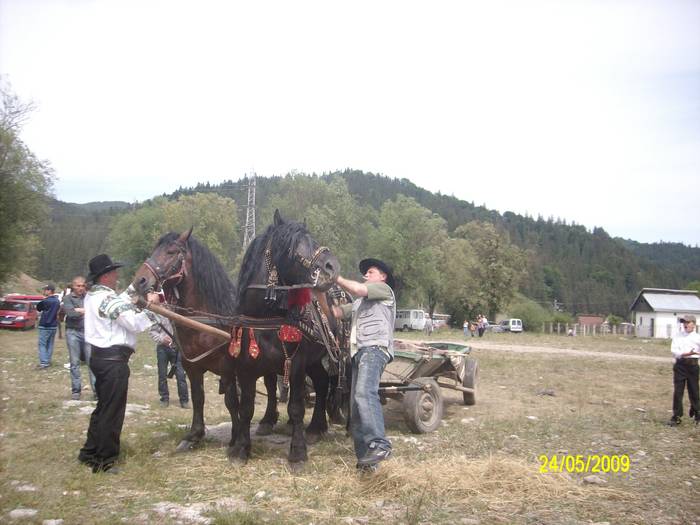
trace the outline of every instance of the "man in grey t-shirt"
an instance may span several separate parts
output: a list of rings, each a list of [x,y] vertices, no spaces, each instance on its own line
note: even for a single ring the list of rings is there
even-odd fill
[[[350,427],[354,442],[355,453],[358,459],[357,468],[361,470],[376,470],[379,462],[390,457],[392,450],[391,442],[385,436],[384,419],[378,391],[381,376],[387,363],[393,359],[393,333],[396,310],[396,304],[393,290],[394,282],[391,268],[385,263],[377,259],[363,259],[358,266],[365,279],[364,283],[346,279],[341,276],[337,276],[337,284],[357,298],[353,303],[341,307],[333,306],[333,314],[339,318],[352,318],[351,341],[352,372]]]

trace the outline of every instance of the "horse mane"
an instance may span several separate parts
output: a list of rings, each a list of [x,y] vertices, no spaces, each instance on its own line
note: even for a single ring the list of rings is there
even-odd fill
[[[197,290],[205,303],[208,310],[219,315],[233,315],[235,311],[236,295],[236,287],[219,261],[210,250],[194,237],[190,235],[187,243],[192,259],[191,269],[192,277],[197,284]],[[156,248],[174,242],[179,238],[179,234],[171,232],[164,235],[157,241]]]
[[[302,223],[282,220],[280,224],[268,226],[266,230],[252,241],[248,247],[242,262],[238,282],[238,291],[245,291],[250,284],[266,284],[264,283],[255,283],[254,280],[261,266],[265,264],[265,251],[269,243],[275,247],[272,253],[272,263],[277,267],[281,274],[284,273],[284,265],[289,258],[293,257],[295,249],[298,245],[310,233]],[[244,294],[240,293],[239,299]]]

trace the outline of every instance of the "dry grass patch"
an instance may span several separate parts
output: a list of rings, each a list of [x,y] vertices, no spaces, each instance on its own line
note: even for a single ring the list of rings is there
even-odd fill
[[[190,421],[190,411],[175,406],[159,408],[153,343],[142,337],[131,363],[129,404],[139,406],[127,416],[122,437],[122,473],[117,477],[93,474],[75,460],[82,444],[92,404],[88,389],[82,402],[70,402],[70,382],[64,341],[57,341],[54,367],[47,372],[36,371],[36,332],[0,332],[0,522],[8,521],[10,512],[21,507],[38,510],[33,520],[64,519],[66,523],[211,523],[215,524],[274,523],[429,523],[572,524],[597,522],[670,524],[700,522],[700,506],[695,492],[700,485],[699,460],[700,432],[686,422],[679,428],[667,429],[672,389],[670,364],[583,356],[474,350],[481,372],[476,406],[464,407],[459,393],[444,390],[445,412],[442,425],[434,434],[412,435],[403,421],[401,404],[392,400],[384,407],[387,429],[396,453],[374,476],[357,475],[351,442],[341,427],[333,427],[326,439],[309,448],[309,462],[300,473],[290,473],[287,463],[288,438],[284,414],[274,436],[253,439],[253,459],[244,467],[231,466],[225,455],[228,416],[214,376],[206,375],[208,440],[188,455],[173,454]],[[600,473],[605,485],[583,484],[584,474],[540,474],[540,455],[630,455],[632,468],[629,473]],[[518,342],[541,347],[541,342],[523,337]],[[262,414],[263,396],[258,396],[257,420]],[[636,352],[636,341],[619,352]]]

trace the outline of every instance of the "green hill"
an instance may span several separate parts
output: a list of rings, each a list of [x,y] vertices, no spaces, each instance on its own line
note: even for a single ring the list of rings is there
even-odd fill
[[[503,214],[451,196],[430,192],[405,179],[397,179],[354,170],[323,174],[322,179],[341,177],[347,184],[350,194],[361,203],[378,210],[384,202],[401,194],[414,198],[419,204],[444,218],[450,232],[472,220],[491,222],[517,246],[527,254],[526,276],[519,290],[529,298],[543,305],[552,305],[555,300],[569,312],[610,313],[626,316],[631,302],[641,287],[683,288],[691,281],[700,279],[700,248],[674,243],[647,244],[611,237],[601,227],[589,231],[583,226],[558,220],[528,217],[509,212]],[[38,276],[66,281],[72,275],[83,272],[88,258],[104,249],[111,219],[117,215],[128,212],[132,205],[122,202],[104,202],[84,204],[56,202],[52,206],[52,224],[41,233],[46,250],[40,261]],[[208,183],[181,189],[166,197],[170,199],[198,192],[213,192],[234,199],[242,210],[246,207],[246,179],[213,185]],[[264,208],[269,198],[279,190],[283,177],[257,178],[257,210]],[[265,218],[257,217],[258,224],[265,224]]]

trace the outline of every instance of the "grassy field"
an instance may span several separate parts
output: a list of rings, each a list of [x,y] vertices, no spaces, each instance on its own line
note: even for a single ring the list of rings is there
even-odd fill
[[[396,453],[374,476],[357,475],[351,444],[342,427],[334,427],[325,440],[309,449],[309,462],[300,473],[289,473],[286,462],[288,440],[283,423],[277,436],[253,439],[253,458],[245,467],[234,467],[225,457],[227,415],[214,375],[207,378],[206,420],[210,431],[206,444],[189,454],[176,455],[173,451],[190,420],[190,413],[174,403],[168,409],[158,406],[154,345],[143,337],[132,360],[128,413],[122,435],[122,472],[118,475],[94,474],[76,461],[93,404],[88,390],[80,402],[70,401],[70,381],[64,340],[57,340],[52,369],[36,371],[36,332],[0,332],[0,469],[0,522],[10,522],[20,509],[37,511],[23,523],[63,518],[64,523],[203,523],[226,524],[281,523],[481,523],[563,524],[586,523],[700,523],[699,431],[685,418],[683,426],[670,429],[663,424],[670,416],[672,390],[670,361],[615,359],[602,352],[662,357],[670,356],[668,343],[611,337],[597,338],[501,334],[488,334],[474,346],[505,345],[512,350],[475,349],[480,368],[477,405],[465,407],[458,393],[444,389],[445,407],[443,426],[428,435],[412,435],[403,421],[399,402],[390,400],[385,407],[387,429]],[[583,482],[592,472],[540,473],[544,458],[574,456],[629,456],[629,471],[597,473],[598,483]],[[565,348],[602,355],[518,352],[518,348]],[[436,333],[432,339],[461,339],[460,331]],[[171,398],[176,400],[174,380],[170,382]]]

